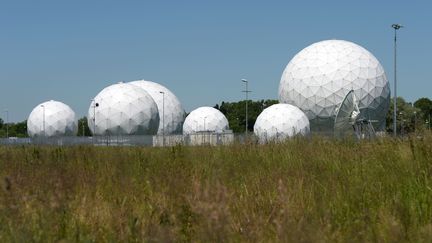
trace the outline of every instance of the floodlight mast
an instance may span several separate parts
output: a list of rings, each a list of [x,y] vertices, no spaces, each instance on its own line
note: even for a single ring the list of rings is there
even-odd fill
[[[165,122],[164,124],[165,120],[164,122],[165,116],[164,111],[165,107],[164,104],[165,96],[165,92],[161,91],[158,93],[161,93],[163,97],[163,107],[162,111],[163,109],[162,120],[162,128],[163,142],[163,146],[165,146],[165,124],[164,126]]]
[[[246,102],[245,107],[245,114],[246,112],[245,117],[246,115],[245,122],[245,133],[247,137],[248,129],[248,93],[252,92],[248,90],[248,80],[244,79],[240,80],[245,83],[245,90],[241,91],[245,93]]]
[[[96,103],[95,99],[92,99],[93,103],[93,109],[94,113],[93,122],[94,123],[93,126],[93,138],[96,134],[96,107],[100,106],[99,105],[99,103]]]
[[[398,24],[392,24],[392,26],[390,27],[394,28],[394,105],[393,124],[393,129],[394,137],[398,136],[397,135],[397,30],[398,30],[403,27],[402,25]]]

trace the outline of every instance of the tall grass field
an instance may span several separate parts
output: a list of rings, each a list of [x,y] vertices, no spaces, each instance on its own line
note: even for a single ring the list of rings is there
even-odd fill
[[[371,141],[332,140],[323,138],[295,139],[279,144],[236,144],[228,146],[211,146],[192,147],[180,146],[161,148],[135,147],[101,147],[89,146],[61,147],[39,146],[0,146],[0,242],[245,242],[428,242],[432,242],[432,135],[426,134],[421,136],[402,139],[379,139]]]

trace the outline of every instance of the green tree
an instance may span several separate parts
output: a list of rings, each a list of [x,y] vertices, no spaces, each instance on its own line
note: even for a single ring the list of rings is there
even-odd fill
[[[84,116],[78,120],[78,131],[77,136],[91,136],[91,132],[88,126],[88,124],[87,117]]]
[[[432,112],[432,102],[430,99],[423,97],[414,102],[414,107],[416,107],[419,111],[420,113],[418,117],[418,124],[426,125],[429,123],[430,123]]]
[[[10,137],[27,137],[27,120],[24,120],[24,121],[16,123],[8,123],[9,138]],[[4,132],[6,128],[5,129],[5,125],[2,130]]]
[[[220,105],[216,104],[213,108],[219,109],[227,118],[229,122],[230,128],[236,133],[242,133],[245,131],[246,117],[245,112],[246,100],[236,102],[222,102]],[[271,105],[279,102],[276,100],[262,100],[254,101],[248,100],[248,131],[252,131],[257,117],[262,111],[264,109]]]
[[[415,131],[416,127],[419,123],[417,114],[421,111],[415,107],[410,103],[405,101],[402,97],[397,97],[397,134],[406,134]],[[387,132],[392,133],[393,131],[393,119],[394,103],[392,98],[390,104],[389,110],[386,117],[386,123],[387,129],[386,127]]]

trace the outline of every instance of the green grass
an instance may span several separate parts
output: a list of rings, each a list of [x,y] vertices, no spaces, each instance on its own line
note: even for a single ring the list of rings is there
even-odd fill
[[[253,144],[215,147],[185,147],[159,148],[78,146],[74,147],[48,147],[38,146],[0,147],[0,242],[50,242],[54,241],[73,242],[105,242],[109,241],[148,242],[160,241],[227,242],[247,241],[258,242],[281,241],[304,242],[360,242],[369,241],[390,242],[395,241],[432,242],[432,136],[428,134],[421,139],[413,138],[402,140],[382,139],[370,142],[339,141],[320,138],[304,139],[295,139],[282,144],[257,145]]]

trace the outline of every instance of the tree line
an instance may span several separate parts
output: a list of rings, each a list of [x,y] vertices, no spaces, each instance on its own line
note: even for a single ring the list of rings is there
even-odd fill
[[[400,134],[405,134],[414,132],[415,130],[430,129],[431,123],[430,125],[432,110],[432,101],[428,98],[421,98],[412,103],[407,102],[401,97],[397,97],[397,108],[398,112],[397,117],[397,132]],[[213,107],[219,110],[225,115],[229,122],[230,128],[235,133],[241,133],[245,132],[246,120],[245,108],[246,100],[235,102],[226,102],[222,101],[221,104],[217,104]],[[252,132],[257,117],[264,109],[274,104],[278,103],[278,100],[266,99],[268,100],[248,101],[248,131]],[[3,119],[0,118],[0,137],[6,137],[7,133],[11,137],[27,137],[27,121],[6,124]],[[87,117],[83,117],[78,120],[78,136],[91,136],[91,133],[87,123]],[[390,106],[386,119],[386,132],[393,132],[393,99],[391,99]]]

